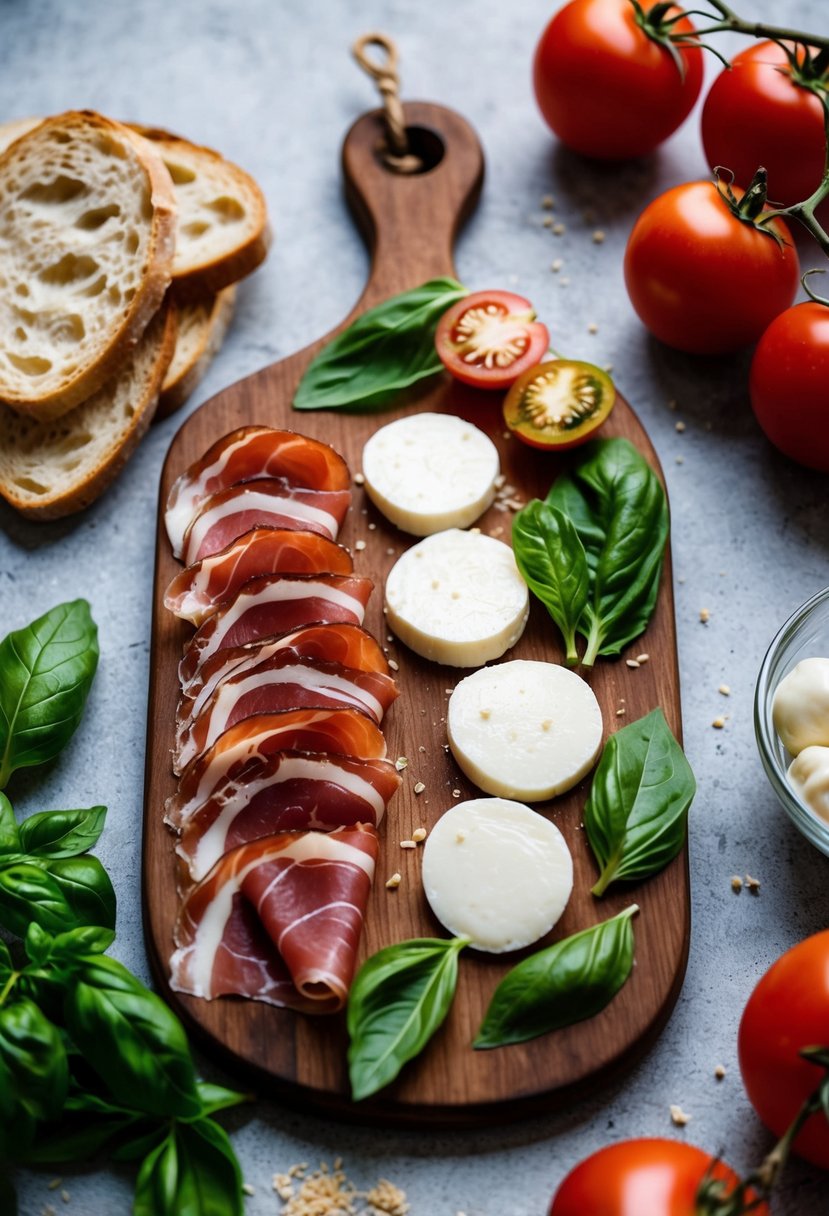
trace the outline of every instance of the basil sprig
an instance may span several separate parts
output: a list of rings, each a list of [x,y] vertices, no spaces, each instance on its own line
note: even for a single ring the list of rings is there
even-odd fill
[[[350,1040],[348,1058],[352,1095],[355,1101],[371,1095],[392,1081],[406,1062],[418,1055],[445,1019],[456,990],[459,952],[470,942],[465,938],[449,939],[411,939],[382,949],[365,962],[354,980],[348,1002],[347,1023]]]
[[[632,905],[611,919],[586,929],[528,957],[511,969],[496,989],[473,1046],[477,1049],[489,1049],[523,1042],[596,1015],[609,1003],[628,978],[633,965],[634,941],[631,919],[639,907]]]
[[[80,600],[58,605],[24,628],[8,634],[0,643],[0,788],[5,787],[11,774],[19,768],[43,763],[52,759],[61,751],[79,724],[98,661],[97,628],[91,617],[88,602]]]
[[[642,879],[663,869],[679,852],[685,839],[687,814],[696,791],[695,778],[683,751],[670,730],[661,709],[655,709],[646,716],[624,727],[609,738],[595,772],[589,797],[583,812],[585,830],[601,871],[592,893],[601,896],[610,883],[618,879]]]
[[[626,645],[645,630],[655,608],[669,523],[667,500],[660,481],[647,462],[626,439],[617,438],[589,443],[580,462],[557,479],[543,504],[534,499],[515,517],[512,542],[517,564],[530,589],[540,598],[562,631],[567,649],[567,662],[576,662],[575,632],[587,639],[582,664],[592,666],[598,655],[617,656]]]
[[[294,396],[293,407],[298,410],[342,408],[370,408],[387,404],[398,393],[421,379],[439,372],[443,366],[435,351],[435,333],[439,319],[453,303],[468,294],[467,289],[454,279],[445,277],[431,280],[418,287],[394,296],[366,312],[323,348],[307,368]]]

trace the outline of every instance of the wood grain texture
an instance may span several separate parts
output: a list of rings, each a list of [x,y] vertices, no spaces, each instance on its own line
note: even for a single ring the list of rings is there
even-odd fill
[[[477,1053],[469,1047],[498,981],[522,954],[501,960],[468,952],[461,958],[458,995],[447,1021],[424,1052],[387,1091],[355,1108],[348,1096],[344,1018],[311,1018],[238,999],[204,1001],[170,992],[167,970],[177,905],[173,839],[162,821],[164,801],[176,788],[169,761],[178,688],[176,666],[190,628],[163,609],[163,590],[179,568],[170,553],[160,509],[157,538],[143,844],[143,893],[145,926],[153,967],[161,990],[192,1031],[232,1070],[266,1092],[333,1115],[434,1125],[506,1119],[563,1106],[635,1061],[663,1027],[680,991],[691,929],[687,851],[650,881],[615,888],[600,902],[589,894],[597,873],[580,821],[590,777],[568,794],[538,808],[560,826],[574,855],[575,887],[569,906],[548,940],[556,940],[609,917],[635,900],[636,966],[629,982],[600,1016],[523,1045]],[[361,959],[395,940],[443,933],[425,903],[419,878],[421,852],[398,848],[418,825],[431,826],[459,798],[479,796],[445,751],[445,716],[449,691],[466,672],[426,663],[387,636],[382,611],[382,590],[389,568],[413,540],[387,524],[358,486],[340,539],[350,547],[365,540],[365,549],[355,552],[355,569],[376,581],[366,623],[398,663],[401,694],[384,723],[390,757],[408,756],[404,780],[381,829],[381,857],[362,942]],[[383,136],[378,113],[366,114],[351,128],[343,147],[346,195],[373,253],[369,282],[348,320],[382,299],[437,275],[453,273],[452,246],[456,231],[476,201],[483,175],[483,157],[475,133],[456,113],[433,105],[407,104],[407,124],[438,134],[444,149],[439,165],[416,177],[397,177],[383,167],[376,152]],[[160,479],[161,506],[174,479],[216,439],[239,425],[255,423],[295,429],[332,443],[358,472],[363,444],[377,427],[412,410],[446,411],[468,418],[490,435],[500,450],[503,471],[522,499],[544,495],[567,460],[535,451],[505,437],[498,395],[487,395],[439,377],[418,387],[396,408],[379,413],[291,412],[290,403],[299,378],[324,340],[225,389],[188,418],[174,439]],[[627,653],[648,652],[651,660],[637,669],[601,659],[587,677],[602,707],[606,735],[660,705],[675,735],[682,738],[670,557],[668,553],[656,612],[646,633]],[[543,608],[534,601],[526,633],[508,657],[562,661],[561,638]],[[656,454],[634,412],[621,398],[602,434],[626,436],[658,470]],[[508,540],[512,515],[492,507],[479,523],[484,531]],[[404,877],[397,891],[386,891],[384,880],[396,870]]]

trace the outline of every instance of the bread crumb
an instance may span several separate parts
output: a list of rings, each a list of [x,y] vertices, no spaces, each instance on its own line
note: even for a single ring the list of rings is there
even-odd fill
[[[684,464],[684,457],[680,456],[675,457],[675,464],[680,465]]]
[[[554,273],[558,273],[561,269],[563,265],[563,260],[560,258],[556,258],[551,265],[551,271]]]
[[[675,424],[675,430],[679,433],[683,433],[686,429],[686,425],[684,421],[678,420]]]
[[[49,1182],[47,1189],[51,1190],[55,1190],[59,1188],[62,1184],[63,1180],[61,1177],[56,1177]]]
[[[594,334],[598,333],[598,325],[594,322],[590,322],[587,327],[587,333]]]
[[[552,210],[555,205],[554,197],[550,194],[546,194],[542,197],[541,204],[542,208],[546,210]]]
[[[566,232],[566,228],[565,224],[561,222],[558,222],[553,225],[552,230],[553,234],[557,236],[561,236]]]
[[[723,729],[725,725],[725,718],[719,716],[713,720],[711,724],[713,728],[718,729]]]
[[[710,620],[711,614],[709,609],[704,607],[699,612],[699,621],[705,624]]]
[[[718,1064],[714,1070],[714,1075],[717,1080],[721,1080],[725,1078],[726,1074],[726,1068],[722,1064]]]
[[[355,551],[361,552],[365,550],[366,546],[366,542],[363,540],[357,540],[354,545]]]
[[[455,798],[460,798],[461,794],[461,790],[458,788],[454,788],[452,791],[452,796]]]
[[[718,689],[719,693],[724,696],[729,696],[731,692],[730,686],[726,684],[721,684]]]
[[[421,781],[417,781],[413,788],[415,795],[421,794],[426,788],[425,783]]]
[[[761,883],[758,879],[754,878],[748,874],[745,875],[745,886],[753,895],[759,895]]]
[[[392,890],[398,888],[402,880],[400,872],[394,872],[385,883],[385,888]]]
[[[640,663],[635,659],[629,659],[625,661],[627,667],[633,669],[637,669],[640,667]]]
[[[412,833],[412,840],[416,843],[421,843],[427,838],[427,829],[424,827],[417,827]]]
[[[369,1212],[374,1216],[375,1212],[384,1216],[405,1216],[411,1210],[405,1192],[386,1179],[380,1179],[376,1186],[367,1192],[364,1197],[369,1206]]]
[[[361,486],[365,485],[365,478],[362,472],[357,472],[354,476],[353,480],[356,485]]]
[[[551,216],[544,216],[542,223],[543,228],[551,228],[554,222]]]
[[[256,1192],[254,1186],[251,1184],[246,1182],[242,1184],[242,1190],[244,1194],[250,1196],[254,1196]]]
[[[641,653],[636,656],[636,661],[641,665],[647,663],[651,656],[647,653]]]
[[[399,664],[394,659],[389,659],[388,663],[390,670],[395,672],[399,670]]]
[[[738,875],[734,875],[731,879],[731,885],[732,891],[739,894],[742,890],[743,886],[742,878]]]
[[[594,244],[600,244],[604,243],[606,236],[605,232],[600,229],[595,229],[592,234],[592,240]]]
[[[671,1120],[674,1125],[682,1127],[688,1124],[692,1117],[684,1112],[678,1104],[671,1104],[670,1109],[670,1116]]]
[[[626,709],[623,707],[621,707],[616,710],[616,716],[622,717],[626,715]]]
[[[400,841],[400,849],[416,849],[416,842],[412,839],[405,839]]]
[[[404,771],[408,766],[409,761],[407,757],[400,755],[395,762],[395,767],[398,772]]]

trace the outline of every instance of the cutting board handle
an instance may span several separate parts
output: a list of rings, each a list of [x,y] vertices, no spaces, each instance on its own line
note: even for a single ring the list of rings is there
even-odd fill
[[[472,127],[456,111],[433,104],[412,102],[403,106],[411,148],[424,160],[426,167],[421,173],[401,174],[390,169],[381,158],[385,143],[382,109],[365,114],[352,125],[343,142],[342,160],[347,200],[371,253],[371,267],[367,284],[349,319],[382,300],[433,277],[455,274],[452,251],[456,234],[476,204],[483,178],[484,162],[482,147]]]

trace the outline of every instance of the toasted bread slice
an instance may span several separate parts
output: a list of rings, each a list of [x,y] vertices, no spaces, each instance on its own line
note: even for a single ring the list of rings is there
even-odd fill
[[[264,260],[271,241],[265,199],[258,185],[246,172],[211,149],[199,146],[161,129],[137,125],[133,128],[150,141],[160,154],[174,183],[179,210],[173,277],[176,293],[181,297],[217,292],[247,275]]]
[[[113,375],[159,307],[171,277],[175,239],[175,198],[170,177],[154,147],[129,128],[88,111],[67,113],[47,120],[11,144],[0,157],[0,400],[41,420],[55,418],[89,397]]]
[[[212,358],[220,348],[233,315],[236,293],[236,287],[231,285],[216,295],[207,297],[202,300],[183,303],[179,306],[178,329],[175,350],[163,383],[156,416],[156,420],[167,417],[181,406],[194,390],[205,373]]]
[[[124,465],[151,422],[160,390],[175,344],[178,309],[170,299],[151,321],[138,345],[111,380],[91,398],[57,420],[41,422],[0,405],[0,495],[25,516],[39,520],[56,519],[85,508],[103,492]]]

